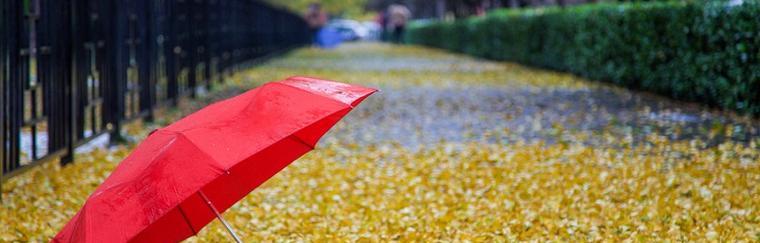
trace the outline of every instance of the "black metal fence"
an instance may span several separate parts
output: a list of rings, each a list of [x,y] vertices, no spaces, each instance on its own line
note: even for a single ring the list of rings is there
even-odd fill
[[[110,133],[110,140],[119,140],[121,123],[140,118],[150,120],[155,107],[175,104],[182,96],[194,97],[197,89],[209,88],[242,64],[309,41],[308,31],[305,23],[299,16],[254,0],[3,0],[0,27],[0,92],[2,96],[0,107],[0,119],[2,123],[0,154],[2,158],[2,181],[37,165],[59,158],[62,163],[72,163],[76,147],[103,133]]]

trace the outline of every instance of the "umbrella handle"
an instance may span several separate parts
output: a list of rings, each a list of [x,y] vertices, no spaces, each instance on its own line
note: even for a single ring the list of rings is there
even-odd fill
[[[214,213],[237,243],[242,243],[242,242],[235,232],[233,230],[230,225],[226,222],[218,211],[212,203],[207,197],[200,189],[198,193],[209,207]]]

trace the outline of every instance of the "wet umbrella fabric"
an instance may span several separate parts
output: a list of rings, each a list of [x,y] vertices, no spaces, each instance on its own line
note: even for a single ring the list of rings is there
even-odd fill
[[[282,81],[269,83],[235,97],[211,105],[151,134],[124,160],[87,200],[82,208],[52,241],[57,242],[177,242],[194,235],[203,227],[216,217],[205,198],[221,213],[265,181],[305,153],[313,149],[318,140],[337,122],[364,99],[377,90],[362,87],[303,77],[294,77]]]

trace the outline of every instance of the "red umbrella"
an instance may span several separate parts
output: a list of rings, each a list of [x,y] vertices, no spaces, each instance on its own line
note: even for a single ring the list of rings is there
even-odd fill
[[[217,216],[237,239],[233,232],[219,215],[247,194],[293,161],[312,149],[321,137],[356,105],[377,90],[347,84],[301,77],[294,77],[283,81],[269,83],[235,97],[213,104],[149,135],[112,173],[87,200],[82,208],[52,241],[57,242],[177,242],[194,235]]]

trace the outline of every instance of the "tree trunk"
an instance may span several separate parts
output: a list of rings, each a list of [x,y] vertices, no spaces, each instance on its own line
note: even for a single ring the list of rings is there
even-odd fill
[[[508,7],[512,8],[516,8],[520,7],[520,3],[519,5],[518,0],[508,0],[509,4],[508,2]]]
[[[439,19],[444,19],[446,14],[446,0],[436,0],[436,5],[435,3],[436,9],[436,17]]]

